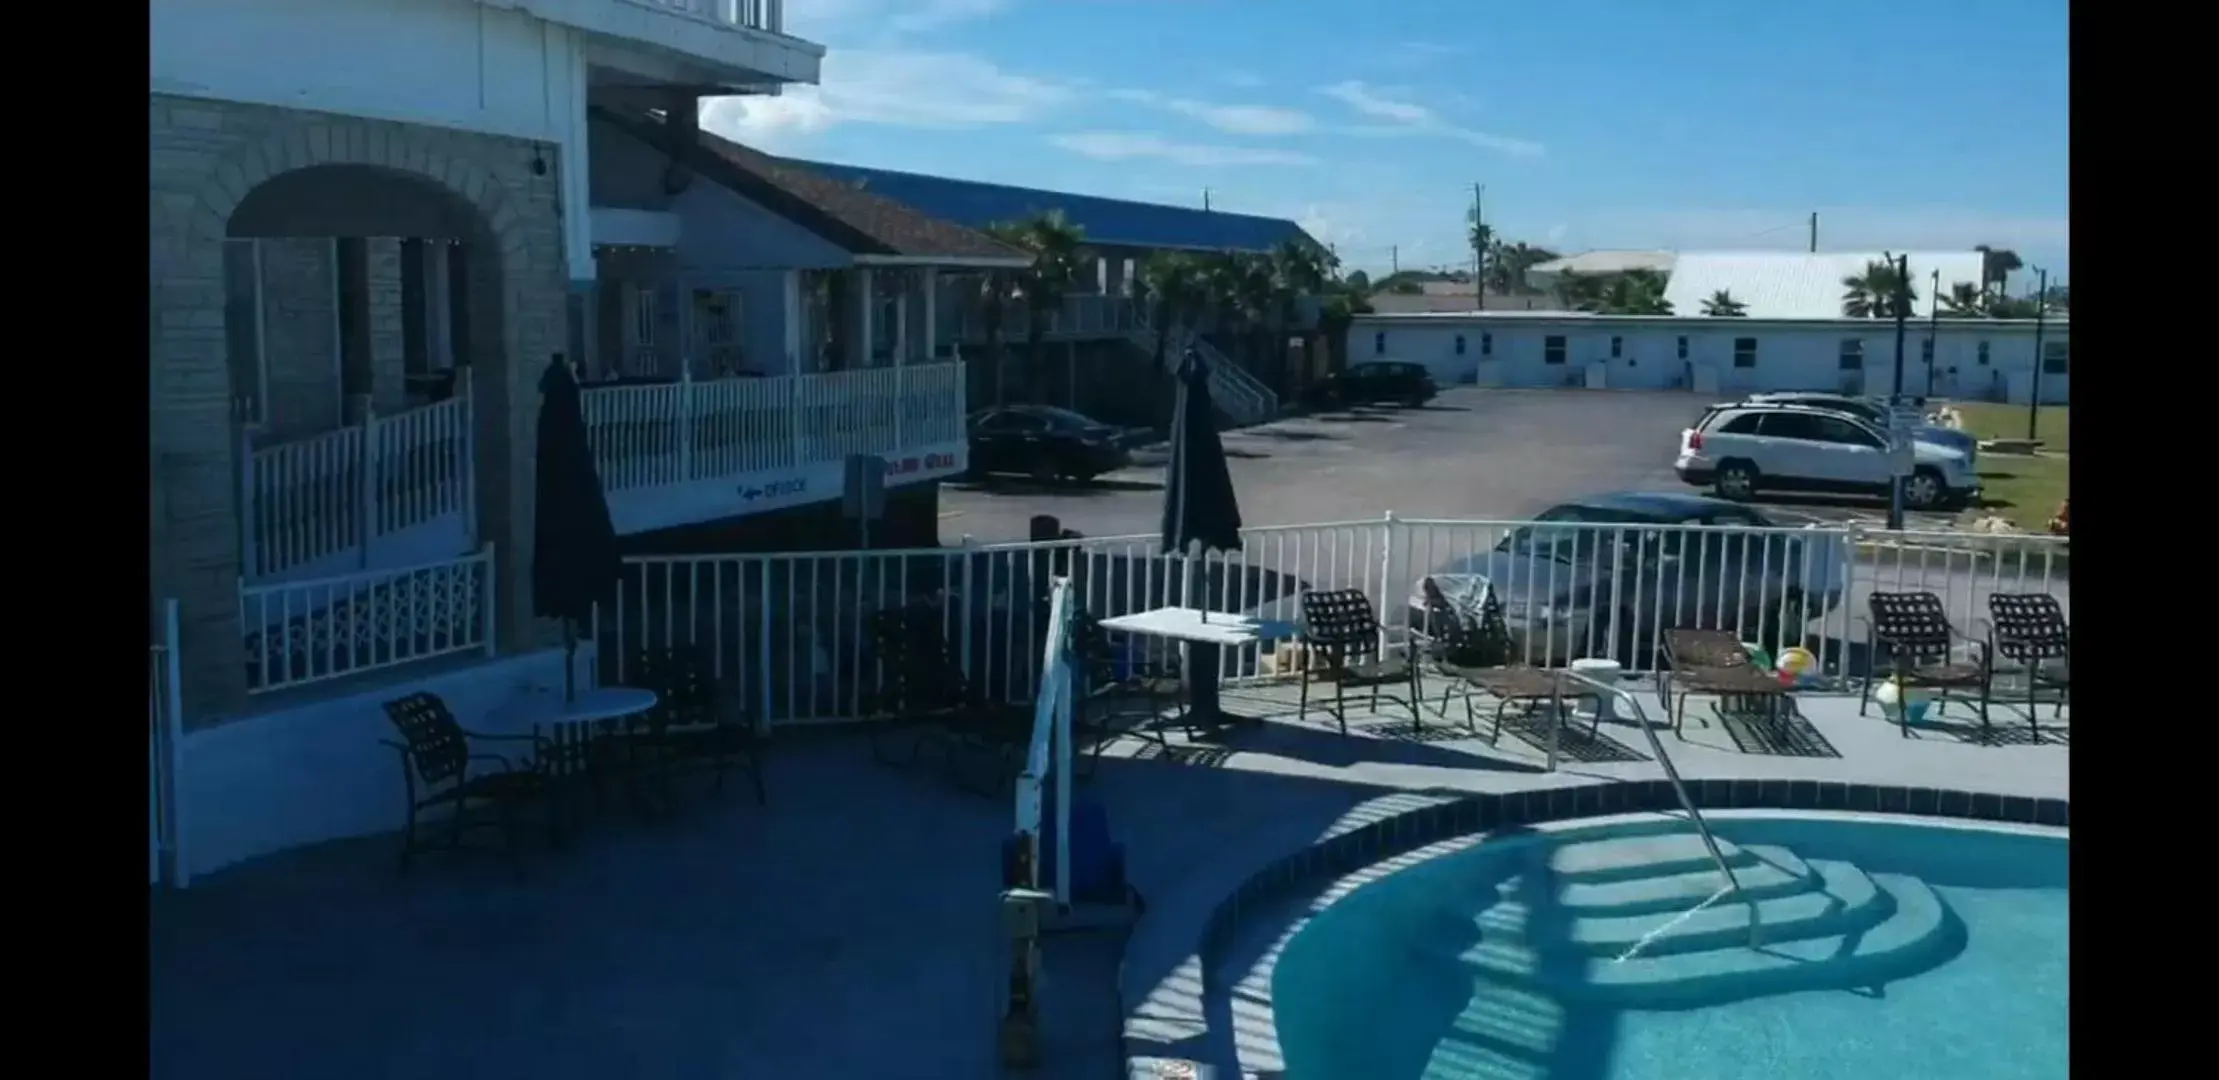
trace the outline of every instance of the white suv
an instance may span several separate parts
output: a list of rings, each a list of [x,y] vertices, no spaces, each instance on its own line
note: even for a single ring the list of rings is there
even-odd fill
[[[1683,431],[1676,469],[1683,481],[1696,486],[1714,486],[1720,497],[1748,500],[1761,490],[1864,493],[1887,496],[1893,476],[1887,436],[1880,428],[1847,413],[1803,406],[1757,402],[1713,406],[1693,428]],[[1913,472],[1905,486],[1905,503],[1914,509],[1929,510],[1964,504],[1979,495],[1979,477],[1963,453],[1919,439],[1914,446]]]

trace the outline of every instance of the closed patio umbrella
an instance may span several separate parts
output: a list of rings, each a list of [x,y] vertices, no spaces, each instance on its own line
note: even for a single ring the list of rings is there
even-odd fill
[[[1206,611],[1206,600],[1198,572],[1200,555],[1209,550],[1232,552],[1242,550],[1241,518],[1208,384],[1208,369],[1191,347],[1182,356],[1166,476],[1162,531],[1163,552],[1185,556],[1182,577],[1186,605]],[[1189,648],[1188,673],[1193,709],[1200,718],[1213,719],[1217,716],[1218,648],[1196,645]]]
[[[591,619],[596,605],[613,601],[622,568],[614,527],[589,444],[578,383],[561,354],[556,354],[539,383],[542,399],[537,428],[533,586],[533,610],[537,616],[562,620],[565,646],[565,702],[575,700],[574,657],[578,625]]]

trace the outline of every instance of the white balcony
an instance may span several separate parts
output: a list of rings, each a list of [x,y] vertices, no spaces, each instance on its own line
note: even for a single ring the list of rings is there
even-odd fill
[[[648,81],[682,85],[714,84],[737,89],[768,89],[784,83],[817,83],[824,47],[784,34],[783,0],[480,0],[491,6],[524,10],[541,19],[594,34],[587,47],[587,60],[598,67],[633,73]]]

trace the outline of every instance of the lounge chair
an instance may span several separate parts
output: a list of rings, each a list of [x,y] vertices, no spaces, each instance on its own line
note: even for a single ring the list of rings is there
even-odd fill
[[[1382,697],[1409,709],[1414,728],[1423,725],[1416,702],[1420,693],[1415,666],[1406,646],[1403,656],[1389,655],[1376,614],[1362,589],[1303,592],[1301,599],[1304,622],[1300,640],[1308,659],[1299,684],[1298,718],[1306,717],[1312,680],[1322,678],[1332,682],[1334,691],[1331,707],[1341,734],[1348,734],[1345,710],[1347,688],[1369,689],[1369,707],[1375,710]],[[1407,697],[1389,693],[1386,688],[1399,684],[1407,688]]]
[[[2042,735],[2036,717],[2037,692],[2043,688],[2059,691],[2053,715],[2060,718],[2069,699],[2070,628],[2057,598],[2047,594],[1996,594],[1989,595],[1988,660],[1983,688],[1983,699],[1992,699],[1998,659],[2009,660],[2022,667],[2025,672],[2027,716],[2037,743]]]
[[[1659,692],[1675,735],[1682,734],[1688,696],[1699,693],[1718,696],[1720,710],[1754,714],[1774,724],[1793,712],[1794,700],[1790,689],[1773,673],[1755,666],[1738,636],[1729,630],[1677,628],[1666,631],[1664,638],[1666,664],[1660,674]]]
[[[872,732],[872,755],[882,762],[899,763],[884,742],[895,730],[907,728],[916,730],[905,763],[918,762],[927,746],[939,744],[950,776],[959,786],[996,793],[1019,774],[1032,731],[1033,706],[991,702],[976,688],[953,657],[941,628],[942,612],[932,605],[912,605],[873,613],[871,622],[877,659],[887,685],[876,710],[883,716]],[[965,776],[959,759],[971,752],[982,752],[991,762],[988,778],[978,783]]]
[[[1414,678],[1420,700],[1424,695],[1424,677],[1429,674],[1445,680],[1439,711],[1445,719],[1450,698],[1462,696],[1468,728],[1476,735],[1475,690],[1496,699],[1489,744],[1499,744],[1505,717],[1513,707],[1525,712],[1558,699],[1564,681],[1546,669],[1508,663],[1506,641],[1488,632],[1487,624],[1501,614],[1490,606],[1477,621],[1446,597],[1431,576],[1420,581],[1426,611],[1425,624],[1411,631],[1419,658]]]
[[[1965,636],[1949,623],[1942,598],[1931,592],[1873,592],[1868,599],[1868,628],[1869,670],[1863,686],[1859,715],[1866,715],[1876,679],[1891,678],[1904,688],[1925,688],[1939,692],[1933,708],[1940,713],[1953,690],[1979,691],[1978,706],[1982,731],[1989,729],[1986,688],[1991,664],[1988,643]],[[1955,659],[1953,654],[1957,643],[1970,644],[1978,653],[1977,661],[1969,663]],[[1909,709],[1897,709],[1899,726],[1904,737],[1910,736]]]
[[[714,674],[712,660],[699,645],[641,649],[634,654],[627,680],[657,694],[657,706],[637,720],[630,735],[638,752],[635,772],[653,775],[667,792],[674,772],[684,765],[705,768],[713,775],[714,791],[722,793],[727,772],[735,768],[746,770],[759,805],[767,801],[763,778],[762,741],[744,700],[731,697]]]

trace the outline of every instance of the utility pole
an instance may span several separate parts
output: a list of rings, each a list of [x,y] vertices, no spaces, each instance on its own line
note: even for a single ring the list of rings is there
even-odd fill
[[[1814,211],[1809,216],[1809,230],[1808,251],[1815,254],[1818,250],[1819,214]]]
[[[1938,357],[1937,333],[1940,304],[1939,297],[1940,277],[1938,268],[1932,272],[1932,291],[1930,295],[1930,310],[1929,331],[1925,348],[1926,366],[1926,397],[1930,399],[1934,396],[1935,368]]]
[[[1473,183],[1474,198],[1472,238],[1474,258],[1473,263],[1473,279],[1475,298],[1475,310],[1484,310],[1485,291],[1484,280],[1484,251],[1486,236],[1483,208],[1484,184]]]
[[[1390,259],[1391,275],[1399,273],[1399,245],[1391,245],[1390,250]]]
[[[1211,197],[1212,193],[1210,188],[1206,187],[1202,191],[1202,209],[1207,212],[1211,210]]]
[[[1904,528],[1904,501],[1906,476],[1899,457],[1903,450],[1896,443],[1910,441],[1911,432],[1900,430],[1899,412],[1902,404],[1907,322],[1911,293],[1908,277],[1908,260],[1907,255],[1895,257],[1896,267],[1894,297],[1895,335],[1894,375],[1891,398],[1890,425],[1890,454],[1893,474],[1887,528],[1900,531]]]
[[[2046,319],[2047,269],[2034,268],[2038,278],[2036,294],[2036,309],[2033,351],[2033,367],[2030,383],[2030,396],[2027,437],[2030,441],[2037,438],[2039,417],[2041,380],[2043,372],[2043,342]]]

